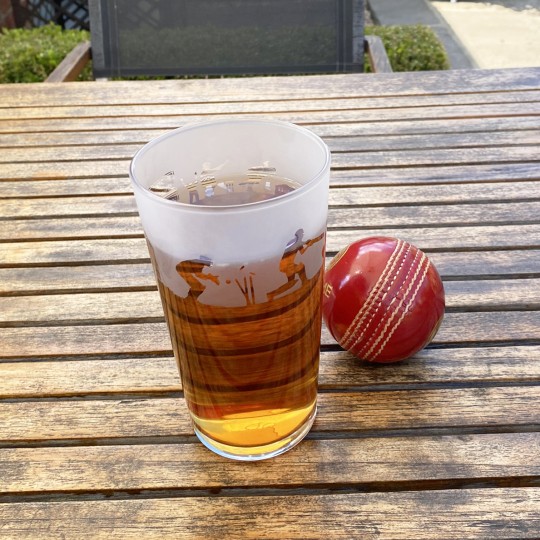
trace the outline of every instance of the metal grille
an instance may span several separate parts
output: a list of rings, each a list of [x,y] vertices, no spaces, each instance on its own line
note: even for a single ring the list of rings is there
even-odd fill
[[[91,24],[93,68],[95,77],[135,76],[216,75],[228,74],[345,72],[362,70],[364,45],[363,32],[364,0],[89,0]]]
[[[12,7],[17,27],[35,27],[44,25],[52,22],[61,26],[66,29],[82,29],[89,30],[89,19],[88,0],[12,0]]]

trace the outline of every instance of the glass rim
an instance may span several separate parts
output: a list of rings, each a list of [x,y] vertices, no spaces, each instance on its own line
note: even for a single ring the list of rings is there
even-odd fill
[[[134,187],[144,196],[152,201],[177,210],[205,213],[211,213],[220,212],[225,213],[233,211],[257,209],[269,206],[275,206],[300,196],[316,187],[330,167],[331,155],[329,148],[321,138],[309,129],[290,122],[272,119],[256,119],[250,118],[240,119],[231,119],[209,120],[200,122],[190,123],[162,134],[149,141],[135,153],[131,160],[129,168],[129,176]],[[135,172],[137,161],[155,146],[167,139],[174,137],[179,133],[201,129],[220,124],[244,124],[273,125],[299,132],[317,144],[324,154],[323,164],[310,180],[295,190],[267,200],[223,206],[215,205],[196,205],[167,199],[151,191],[145,187]]]

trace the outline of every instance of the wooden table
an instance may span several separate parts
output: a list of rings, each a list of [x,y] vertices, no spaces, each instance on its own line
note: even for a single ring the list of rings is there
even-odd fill
[[[0,538],[146,539],[179,538],[416,538],[540,538],[540,68],[509,70],[238,79],[7,85],[0,87],[0,350]],[[329,218],[328,257],[356,238],[374,235],[398,236],[425,249],[444,279],[448,304],[444,323],[431,346],[409,361],[383,367],[354,360],[323,331],[318,418],[308,438],[294,450],[273,460],[249,464],[228,461],[207,451],[193,436],[127,172],[130,158],[149,138],[189,122],[227,116],[275,117],[307,126],[326,140],[334,154]]]

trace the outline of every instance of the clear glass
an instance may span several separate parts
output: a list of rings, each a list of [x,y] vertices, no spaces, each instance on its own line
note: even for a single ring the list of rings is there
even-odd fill
[[[225,120],[186,126],[151,141],[135,155],[129,171],[158,284],[187,403],[197,436],[209,449],[228,458],[251,461],[275,456],[294,446],[307,434],[315,417],[321,324],[321,300],[324,263],[330,152],[322,140],[306,129],[284,122],[260,120]]]

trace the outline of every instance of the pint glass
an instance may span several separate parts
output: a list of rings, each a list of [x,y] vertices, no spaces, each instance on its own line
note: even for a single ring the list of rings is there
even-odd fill
[[[196,435],[208,448],[225,457],[250,461],[276,456],[292,447],[307,434],[315,418],[321,323],[321,307],[330,158],[327,146],[311,131],[285,122],[248,119],[215,121],[182,127],[150,142],[135,155],[131,165],[130,174],[188,406]]]

